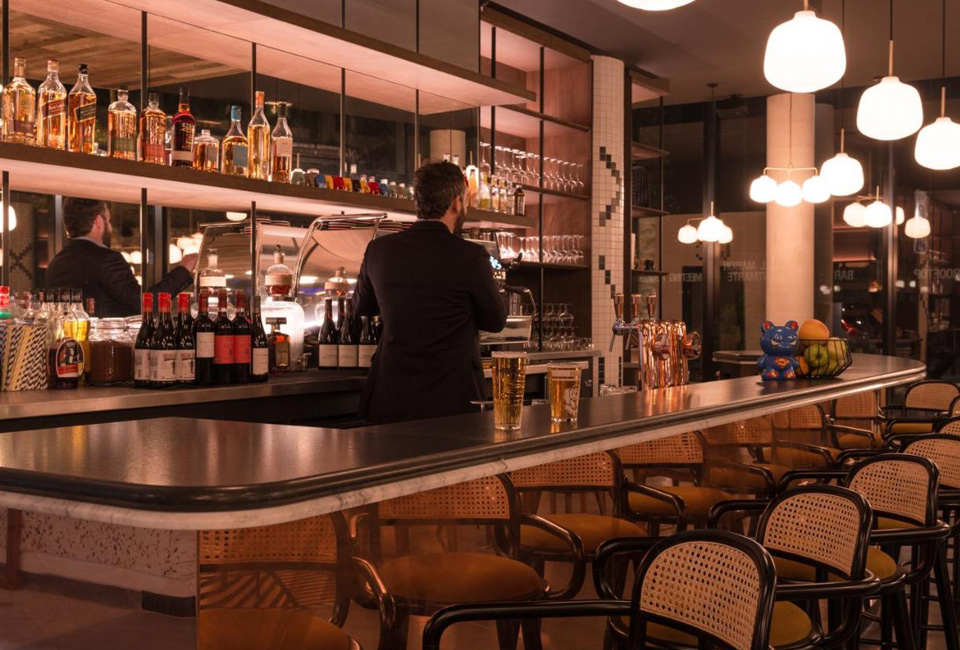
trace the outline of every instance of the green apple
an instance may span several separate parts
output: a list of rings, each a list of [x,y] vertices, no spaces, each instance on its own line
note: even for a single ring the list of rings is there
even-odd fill
[[[845,359],[847,352],[847,343],[844,339],[832,338],[828,340],[826,345],[827,349],[827,354],[831,361],[839,362]]]
[[[809,345],[804,353],[804,357],[810,367],[811,371],[817,371],[829,363],[829,359],[826,347],[828,346],[817,343]]]

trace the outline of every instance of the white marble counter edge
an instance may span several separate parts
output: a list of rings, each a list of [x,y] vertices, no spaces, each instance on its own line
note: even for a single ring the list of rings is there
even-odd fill
[[[616,435],[550,450],[536,450],[528,454],[430,474],[294,503],[258,509],[210,512],[178,512],[143,510],[6,491],[0,491],[0,505],[25,511],[141,528],[169,530],[214,530],[263,526],[294,521],[476,479],[658,438],[674,435],[695,429],[721,425],[742,419],[767,415],[782,410],[825,401],[823,394],[792,399],[788,398],[776,403],[642,432]],[[925,368],[915,373],[903,374],[831,393],[828,399],[910,383],[925,377]]]

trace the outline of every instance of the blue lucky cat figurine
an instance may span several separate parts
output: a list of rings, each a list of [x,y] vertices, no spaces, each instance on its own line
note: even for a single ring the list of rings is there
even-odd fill
[[[799,326],[798,321],[791,320],[783,326],[775,326],[771,321],[765,321],[761,326],[761,336],[760,343],[763,353],[757,362],[761,377],[765,381],[771,381],[795,379],[799,363],[795,357],[798,338],[797,334]]]

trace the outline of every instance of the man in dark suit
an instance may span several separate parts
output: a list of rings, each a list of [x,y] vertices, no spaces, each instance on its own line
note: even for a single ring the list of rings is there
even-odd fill
[[[370,317],[381,313],[384,329],[368,378],[361,409],[369,421],[378,423],[427,418],[480,410],[471,401],[486,399],[479,347],[478,330],[500,332],[506,324],[507,311],[494,279],[488,253],[480,246],[460,238],[460,231],[466,215],[464,176],[458,167],[448,162],[430,162],[416,170],[415,191],[418,221],[407,230],[375,239],[367,247],[355,291],[356,313]]]
[[[110,248],[112,229],[109,210],[104,202],[90,199],[67,198],[63,207],[63,224],[69,240],[47,267],[45,283],[48,288],[81,288],[85,299],[92,297],[95,302],[95,315],[99,317],[120,317],[139,314],[141,309],[141,288],[129,264],[119,252]],[[197,254],[185,255],[180,264],[146,292],[165,292],[176,294],[192,284],[192,272],[196,264]]]

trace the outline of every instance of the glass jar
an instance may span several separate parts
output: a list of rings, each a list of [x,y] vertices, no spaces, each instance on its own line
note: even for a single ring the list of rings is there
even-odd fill
[[[133,381],[133,351],[134,337],[133,332],[129,331],[123,318],[103,318],[96,320],[90,336],[90,380],[93,385],[101,386],[118,384]]]

